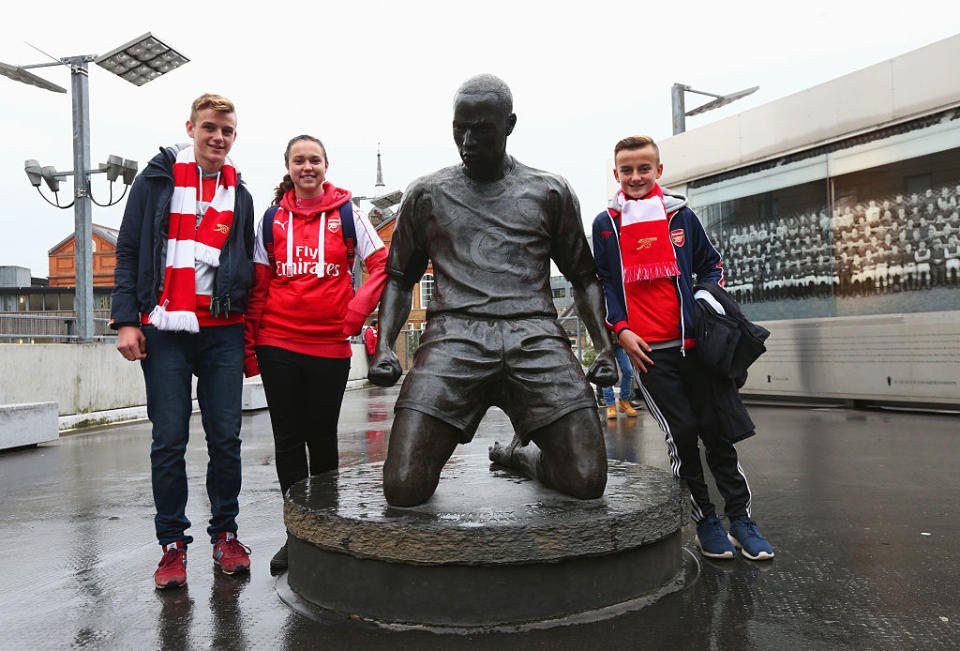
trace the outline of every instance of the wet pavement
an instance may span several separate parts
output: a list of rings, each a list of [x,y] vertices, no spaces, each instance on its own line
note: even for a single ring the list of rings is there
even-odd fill
[[[161,553],[153,537],[153,511],[149,473],[149,422],[121,425],[67,436],[52,444],[0,454],[0,649],[125,648],[421,648],[866,649],[956,649],[960,638],[960,500],[957,461],[960,457],[960,416],[759,406],[750,409],[760,434],[737,446],[753,492],[753,514],[778,554],[772,562],[704,561],[695,583],[640,611],[610,620],[515,634],[482,634],[460,637],[413,631],[390,632],[336,616],[310,620],[281,603],[268,561],[284,539],[281,498],[277,489],[268,412],[245,414],[243,425],[244,486],[240,496],[239,538],[252,549],[252,574],[238,579],[215,572],[204,537],[208,508],[204,487],[206,451],[198,416],[194,417],[187,462],[191,494],[187,512],[196,541],[189,549],[188,588],[176,591],[155,591],[151,577]],[[340,430],[341,465],[383,461],[396,389],[364,389],[346,393]],[[646,411],[635,419],[604,420],[609,457],[669,468],[662,434]],[[457,454],[476,454],[513,433],[504,415],[492,409],[472,442]],[[694,552],[692,525],[683,528],[684,547]]]

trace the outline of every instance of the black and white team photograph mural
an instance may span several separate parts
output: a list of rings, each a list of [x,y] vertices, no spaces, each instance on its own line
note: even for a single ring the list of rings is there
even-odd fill
[[[960,149],[954,149],[724,202],[694,207],[723,258],[726,289],[736,297],[750,318],[760,320],[950,310],[960,308]]]

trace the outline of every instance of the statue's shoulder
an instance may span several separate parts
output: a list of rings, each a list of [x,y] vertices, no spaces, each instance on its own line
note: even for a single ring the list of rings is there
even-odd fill
[[[525,184],[538,184],[546,190],[553,190],[561,193],[572,192],[571,186],[563,176],[550,172],[531,167],[515,160],[515,173],[523,180]]]
[[[458,166],[454,165],[440,169],[420,177],[411,182],[404,194],[428,194],[434,189],[452,181],[462,177],[462,173]]]

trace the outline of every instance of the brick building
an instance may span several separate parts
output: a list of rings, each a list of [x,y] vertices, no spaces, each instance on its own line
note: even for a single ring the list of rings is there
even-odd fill
[[[94,224],[92,230],[93,286],[113,287],[114,282],[114,270],[116,263],[116,247],[118,230]],[[71,233],[48,251],[49,265],[49,286],[54,287],[72,287],[76,286],[75,275],[75,234]]]

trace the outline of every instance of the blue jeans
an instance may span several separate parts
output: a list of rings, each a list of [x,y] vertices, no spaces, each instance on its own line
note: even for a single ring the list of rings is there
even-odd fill
[[[619,345],[615,345],[615,354],[620,370],[621,379],[620,384],[620,399],[629,401],[632,388],[633,369],[625,350]],[[615,405],[616,401],[613,387],[603,387],[603,394],[605,402],[607,406]]]
[[[206,486],[212,513],[207,531],[213,543],[220,532],[236,532],[241,473],[240,438],[244,348],[244,324],[200,328],[199,334],[160,331],[151,326],[144,326],[147,356],[141,363],[146,385],[148,415],[153,425],[151,455],[153,497],[156,508],[155,527],[158,540],[161,545],[180,540],[190,543],[194,539],[184,534],[191,524],[185,514],[187,487],[185,460],[191,412],[191,383],[193,374],[198,378],[197,392],[209,458],[206,477]]]

